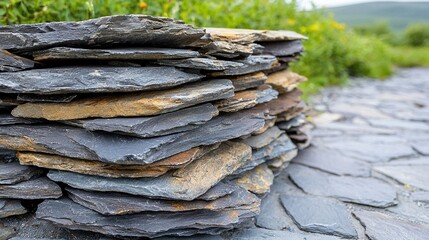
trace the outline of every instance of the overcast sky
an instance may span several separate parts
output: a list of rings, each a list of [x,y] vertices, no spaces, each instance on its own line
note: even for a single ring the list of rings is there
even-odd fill
[[[339,6],[357,3],[368,2],[373,2],[384,1],[382,0],[334,0],[297,0],[303,7],[308,8],[311,6],[311,2],[315,3],[317,5],[315,6],[324,7],[330,7]],[[394,1],[403,2],[417,2],[415,1],[424,2],[429,2],[429,0],[413,0],[409,1],[403,0],[396,0]],[[390,0],[385,0],[388,1]]]

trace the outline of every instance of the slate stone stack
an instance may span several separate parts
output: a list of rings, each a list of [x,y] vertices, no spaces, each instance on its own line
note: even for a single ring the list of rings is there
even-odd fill
[[[260,198],[269,192],[275,173],[284,168],[308,139],[300,129],[305,120],[302,114],[305,107],[296,86],[307,79],[288,70],[288,62],[297,61],[303,49],[301,42],[306,38],[293,32],[228,29],[201,29],[170,19],[139,15],[105,17],[81,22],[62,22],[0,27],[0,110],[0,147],[15,151],[19,162],[3,163],[0,175],[0,184],[13,184],[0,186],[0,197],[15,199],[28,198],[56,198],[44,201],[38,206],[36,217],[69,229],[91,231],[113,236],[134,237],[187,236],[197,234],[219,234],[251,221],[259,212]],[[3,206],[20,203],[6,200]],[[20,191],[26,191],[25,197]]]

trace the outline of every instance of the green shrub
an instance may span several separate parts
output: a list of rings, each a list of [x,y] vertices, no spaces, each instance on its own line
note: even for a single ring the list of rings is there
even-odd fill
[[[410,25],[405,29],[404,36],[405,43],[409,45],[409,46],[420,47],[425,46],[429,46],[429,25],[425,24],[414,24]]]

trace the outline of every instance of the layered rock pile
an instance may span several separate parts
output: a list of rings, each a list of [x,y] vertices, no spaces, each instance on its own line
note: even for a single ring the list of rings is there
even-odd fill
[[[128,237],[156,237],[170,235],[219,234],[252,220],[259,213],[260,197],[269,192],[275,173],[284,168],[297,153],[298,148],[306,145],[309,139],[299,127],[306,121],[302,113],[305,107],[296,88],[306,78],[288,70],[288,63],[298,60],[303,48],[301,42],[306,38],[293,32],[226,29],[200,29],[172,19],[136,15],[106,17],[80,22],[64,22],[0,27],[0,112],[0,145],[5,156],[0,171],[0,198],[15,199],[57,199],[43,201],[38,207],[36,216],[62,227],[97,232],[109,235]],[[1,200],[0,205],[0,217],[4,208],[21,207],[16,200]],[[14,214],[24,213],[25,209],[20,208]],[[10,150],[16,151],[16,161],[12,154]]]

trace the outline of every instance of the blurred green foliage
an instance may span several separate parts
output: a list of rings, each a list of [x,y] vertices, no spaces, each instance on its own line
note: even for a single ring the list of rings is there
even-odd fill
[[[309,81],[302,86],[306,91],[311,92],[328,85],[344,83],[349,76],[363,76],[381,78],[389,76],[392,72],[392,55],[388,44],[384,42],[388,36],[389,32],[384,30],[385,26],[379,26],[374,28],[378,35],[366,34],[362,36],[362,29],[356,32],[335,21],[332,15],[321,10],[305,11],[299,11],[295,1],[287,2],[283,0],[147,0],[130,0],[126,1],[112,0],[2,0],[0,4],[0,24],[30,23],[56,21],[74,21],[115,14],[143,14],[172,17],[200,27],[217,27],[267,29],[283,29],[296,31],[309,37],[305,44],[306,51],[300,62],[292,64],[292,69],[297,72],[308,77]]]
[[[410,25],[405,29],[404,36],[404,40],[407,45],[417,47],[429,46],[429,24],[419,23],[421,24],[414,24]]]

